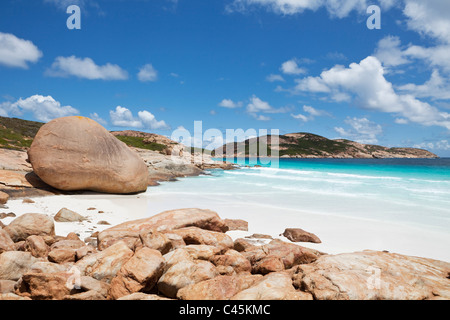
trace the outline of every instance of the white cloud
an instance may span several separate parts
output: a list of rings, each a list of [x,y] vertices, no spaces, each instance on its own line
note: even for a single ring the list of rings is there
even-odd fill
[[[0,32],[0,65],[5,65],[9,67],[15,67],[27,69],[28,67],[28,63],[35,63],[42,57],[42,53],[31,41],[27,40],[21,39],[12,34],[4,33]]]
[[[139,69],[138,78],[141,82],[153,82],[158,80],[158,73],[156,69],[151,65],[153,64],[146,64]]]
[[[261,121],[268,121],[273,120],[270,117],[262,115],[257,115],[255,116],[256,120]]]
[[[299,114],[295,115],[296,114],[291,114],[291,118],[292,117],[296,119],[302,120],[303,122],[307,122],[315,119],[315,117],[324,116],[329,116],[331,115],[327,112],[323,110],[319,110],[314,108],[310,106],[304,105],[303,107],[304,113],[305,111],[308,115]]]
[[[50,68],[46,72],[47,75],[55,77],[64,77],[73,76],[93,80],[126,80],[128,77],[128,73],[117,65],[108,63],[102,66],[97,65],[91,58],[80,58],[73,56],[68,57],[57,57]]]
[[[439,150],[450,150],[450,142],[447,140],[438,140],[440,141],[430,142],[426,142],[419,144],[414,145],[414,148],[426,149]]]
[[[408,17],[407,24],[408,28],[415,31],[439,40],[446,43],[450,43],[450,2],[443,0],[429,0],[425,1],[421,0],[405,0],[405,6],[403,11],[404,15]]]
[[[284,82],[285,80],[281,75],[275,74],[271,74],[265,78],[269,82],[274,82],[279,81]]]
[[[91,113],[89,116],[90,118],[94,120],[100,124],[104,126],[107,124],[107,121],[102,118],[96,113]]]
[[[383,132],[381,125],[375,123],[371,121],[366,118],[346,118],[345,123],[349,125],[350,129],[347,130],[341,127],[335,127],[334,130],[344,138],[351,139],[361,143],[368,144],[374,144],[378,142],[377,136]]]
[[[297,75],[306,73],[306,70],[302,68],[299,67],[296,59],[292,59],[285,62],[281,65],[280,69],[284,74],[293,75]]]
[[[433,47],[425,47],[413,45],[407,48],[403,53],[406,56],[413,58],[422,60],[428,63],[432,67],[437,67],[441,68],[446,72],[450,73],[450,54],[449,56],[450,49],[450,45],[440,45]]]
[[[402,118],[396,118],[395,121],[395,123],[400,124],[407,124],[410,122],[406,119]]]
[[[167,129],[168,125],[163,121],[157,121],[154,115],[146,110],[138,112],[138,117],[134,117],[131,111],[125,107],[117,106],[115,110],[110,110],[110,116],[111,122],[114,126],[121,127],[143,128],[148,129]]]
[[[431,75],[430,79],[423,84],[419,85],[413,84],[412,83],[404,85],[398,87],[398,90],[412,94],[419,98],[430,98],[434,100],[445,100],[450,99],[450,79],[442,77],[438,70],[434,70]]]
[[[319,77],[309,77],[299,80],[296,90],[301,91],[309,91],[318,92],[310,89],[310,83],[315,83],[323,88],[321,92],[327,92],[323,89],[327,88],[329,94],[332,100],[335,95],[341,93],[346,94],[353,99],[360,108],[382,112],[393,113],[408,119],[409,121],[419,123],[428,126],[442,126],[450,130],[450,113],[443,112],[425,102],[420,101],[410,94],[399,95],[395,92],[391,83],[384,78],[384,70],[379,60],[374,57],[370,56],[358,63],[353,63],[347,68],[340,66],[336,66],[328,70],[322,72]]]
[[[339,18],[343,18],[349,15],[353,10],[363,14],[368,6],[368,2],[365,0],[235,0],[225,8],[230,12],[236,11],[243,12],[253,7],[262,7],[277,14],[288,15],[292,15],[301,13],[307,10],[315,11],[324,6],[331,16]],[[381,3],[385,9],[389,8],[392,4],[392,0],[381,0]]]
[[[268,102],[262,100],[254,95],[250,98],[250,102],[247,106],[246,111],[251,114],[260,112],[265,113],[283,113],[289,111],[289,108],[284,107],[280,108],[275,108],[271,106]]]
[[[397,66],[405,64],[410,62],[406,57],[401,48],[401,42],[399,37],[393,36],[387,36],[379,41],[374,55],[382,62],[384,66]]]
[[[40,121],[47,122],[55,118],[79,114],[79,111],[71,106],[61,106],[61,103],[57,101],[51,96],[34,95],[24,99],[21,98],[15,102],[4,102],[0,104],[0,113],[4,116],[8,116],[12,115],[16,116],[20,116],[27,112],[32,113],[35,119]]]
[[[232,101],[234,100],[228,99],[223,99],[218,105],[218,106],[226,108],[237,108],[242,107],[243,103],[241,101],[237,102]]]

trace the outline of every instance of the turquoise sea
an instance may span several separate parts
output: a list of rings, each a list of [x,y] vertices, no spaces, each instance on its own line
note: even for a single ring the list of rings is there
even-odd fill
[[[332,231],[329,225],[322,230],[321,219],[324,227],[327,221],[358,221],[359,225],[370,226],[386,225],[393,226],[398,235],[392,235],[393,241],[403,241],[401,249],[409,246],[408,242],[425,239],[425,233],[431,242],[438,242],[445,247],[449,248],[450,224],[450,158],[440,159],[280,159],[278,169],[265,165],[258,167],[244,167],[231,171],[213,170],[207,175],[183,179],[175,183],[164,183],[160,186],[151,190],[151,194],[166,195],[180,199],[189,206],[202,206],[244,218],[251,211],[250,220],[261,211],[271,216],[274,222],[278,219],[289,219],[304,227],[310,225],[325,234]],[[347,232],[355,232],[360,238],[365,236],[365,230],[355,230],[348,224]],[[370,239],[375,246],[385,246],[381,234],[379,239]],[[401,239],[400,233],[408,229],[408,235]],[[245,159],[238,159],[236,163],[245,166]],[[296,219],[297,215],[305,214],[301,219]],[[376,237],[376,231],[372,230],[372,238]],[[412,247],[409,253],[416,254]],[[417,252],[425,257],[427,253]],[[443,256],[448,259],[450,253]]]

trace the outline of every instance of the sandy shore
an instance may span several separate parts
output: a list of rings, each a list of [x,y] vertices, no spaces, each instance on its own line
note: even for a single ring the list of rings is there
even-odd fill
[[[221,199],[212,199],[201,195],[165,193],[159,191],[158,187],[149,189],[146,193],[135,195],[114,195],[87,193],[82,195],[66,195],[31,198],[35,203],[22,203],[22,199],[11,200],[6,204],[7,208],[0,209],[4,213],[13,212],[18,216],[25,213],[43,213],[53,216],[63,207],[70,209],[86,217],[87,221],[66,223],[55,222],[55,226],[57,235],[66,235],[70,232],[77,232],[83,240],[94,232],[103,230],[111,226],[97,223],[101,221],[106,221],[112,225],[127,221],[148,217],[166,210],[194,207],[215,210],[222,218],[243,219],[249,222],[249,232],[239,231],[231,231],[227,233],[234,239],[250,235],[254,233],[261,233],[270,235],[274,238],[287,239],[279,235],[288,227],[301,228],[314,233],[322,240],[322,244],[299,243],[304,246],[332,254],[365,250],[383,250],[408,255],[424,257],[446,261],[450,261],[450,253],[448,249],[450,238],[448,233],[398,224],[347,217],[339,217],[331,215],[310,214],[301,210],[283,209],[261,205],[238,203],[225,196]],[[9,217],[1,220],[5,225],[14,219]]]

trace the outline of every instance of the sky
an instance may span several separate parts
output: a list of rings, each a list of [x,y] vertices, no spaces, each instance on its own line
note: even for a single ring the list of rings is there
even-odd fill
[[[132,129],[171,136],[176,129],[194,131],[194,121],[202,121],[203,130],[214,128],[224,133],[228,129],[277,129],[280,133],[309,132],[332,139],[343,138],[365,143],[396,147],[422,147],[444,157],[450,157],[450,1],[435,0],[166,0],[4,0],[0,2],[0,115],[46,122],[59,117],[74,115],[90,117],[110,130]],[[76,12],[66,10],[71,5],[79,6],[79,19],[73,19]],[[379,18],[368,7],[375,4],[380,10]],[[80,22],[79,28],[68,28],[76,22]],[[379,28],[368,27],[378,21]],[[220,144],[220,137],[214,137],[214,142]]]

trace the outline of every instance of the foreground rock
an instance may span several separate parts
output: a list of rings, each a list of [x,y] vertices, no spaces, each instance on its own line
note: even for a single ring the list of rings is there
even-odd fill
[[[55,188],[66,191],[83,190],[111,193],[132,193],[145,191],[147,187],[147,168],[142,159],[95,121],[87,118],[74,116],[55,119],[42,126],[34,139],[28,154],[31,163],[34,171],[43,181]]]
[[[7,226],[4,229],[9,235],[14,242],[25,240],[31,235],[46,236],[55,236],[55,229],[53,220],[48,216],[44,214],[31,213],[27,213],[20,216],[15,219]]]
[[[166,231],[194,226],[202,229],[220,232],[224,232],[228,230],[226,225],[216,212],[210,210],[200,209],[177,209],[163,212],[149,218],[126,222],[100,232],[98,236],[99,247],[101,250],[120,240],[123,240],[132,244],[139,238],[140,233],[146,230]]]
[[[124,264],[116,277],[112,279],[109,293],[110,299],[115,299],[141,291],[148,291],[152,289],[162,274],[163,273],[164,261],[160,252],[156,250],[145,247],[138,251],[135,255]]]
[[[0,191],[0,205],[6,204],[9,198],[9,195],[7,193]]]
[[[450,299],[450,281],[449,277],[450,267],[449,263],[423,258],[412,257],[383,252],[366,251],[354,253],[322,256],[315,262],[309,265],[299,265],[294,278],[294,284],[299,288],[312,294],[316,300],[399,300]]]

